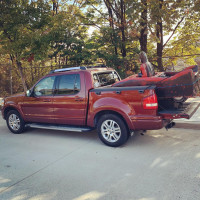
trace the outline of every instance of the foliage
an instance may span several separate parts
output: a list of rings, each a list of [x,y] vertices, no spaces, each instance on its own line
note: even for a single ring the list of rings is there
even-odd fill
[[[31,2],[23,0],[1,0],[0,3],[1,7],[0,8],[0,38],[2,50],[5,54],[9,54],[12,60],[13,64],[16,64],[20,73],[21,78],[23,85],[25,91],[26,89],[26,85],[25,80],[22,69],[22,64],[21,60],[25,57],[29,56],[32,53],[31,50],[32,45],[41,41],[42,32],[44,27],[49,23],[49,14],[48,12],[50,9],[49,5],[41,0],[39,0],[36,2]],[[41,54],[42,47],[39,51]],[[38,46],[41,47],[41,45]]]
[[[13,93],[18,92],[29,87],[43,75],[52,69],[65,66],[92,65],[92,64],[103,63],[118,70],[121,76],[125,77],[134,73],[138,73],[139,68],[138,53],[142,50],[147,52],[149,59],[158,70],[162,70],[169,65],[176,65],[178,60],[183,57],[187,65],[195,64],[194,57],[200,55],[200,49],[196,42],[200,39],[200,30],[199,19],[200,13],[199,0],[177,1],[161,0],[121,0],[117,1],[113,0],[72,0],[68,1],[60,0],[33,0],[29,1],[23,0],[0,0],[0,69],[0,88],[2,97],[10,93],[10,70],[12,65]],[[20,76],[21,80],[17,80]]]

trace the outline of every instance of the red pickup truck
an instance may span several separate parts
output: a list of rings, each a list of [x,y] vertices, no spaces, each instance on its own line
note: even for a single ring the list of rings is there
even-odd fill
[[[7,125],[11,132],[18,134],[23,132],[27,126],[29,127],[73,131],[88,131],[97,128],[98,134],[102,142],[109,146],[117,147],[125,143],[128,139],[131,133],[138,130],[154,130],[164,128],[162,127],[171,128],[174,124],[173,119],[181,118],[185,118],[189,119],[200,105],[197,103],[186,103],[174,106],[168,106],[167,109],[163,109],[163,106],[159,106],[159,100],[156,94],[155,86],[141,86],[113,87],[112,85],[120,80],[118,73],[111,68],[101,67],[85,68],[87,67],[75,67],[55,70],[50,73],[38,81],[31,89],[26,92],[5,98],[3,103],[2,112],[3,118],[7,121]]]

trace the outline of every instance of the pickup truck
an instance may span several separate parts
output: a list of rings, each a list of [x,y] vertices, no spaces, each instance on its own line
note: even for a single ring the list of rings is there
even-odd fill
[[[164,109],[159,105],[159,101],[156,94],[155,85],[116,87],[112,85],[121,80],[117,72],[113,68],[97,67],[79,67],[60,69],[54,70],[42,78],[29,90],[25,93],[15,95],[5,98],[2,104],[2,115],[5,120],[10,131],[16,134],[22,133],[26,127],[40,128],[71,131],[88,131],[93,129],[97,129],[98,135],[102,142],[109,146],[116,147],[123,145],[134,131],[156,130],[164,127],[171,128],[174,124],[173,119],[181,118],[185,118],[189,119],[200,105],[197,103],[181,103],[177,106],[171,106]]]

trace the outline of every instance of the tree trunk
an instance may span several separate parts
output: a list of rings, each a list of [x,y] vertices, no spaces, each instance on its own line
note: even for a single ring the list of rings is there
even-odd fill
[[[58,2],[55,0],[53,0],[53,16],[57,14],[58,14]]]
[[[111,3],[110,0],[104,0],[104,2],[106,6],[108,9],[109,15],[112,19],[113,20],[114,18],[112,13],[114,13],[116,17],[116,21],[118,25],[119,23],[119,29],[121,32],[121,53],[123,57],[126,57],[126,39],[125,30],[126,26],[125,9],[125,5],[124,0],[115,1],[115,3],[112,1]],[[116,44],[115,47],[115,55],[117,53],[117,49]],[[114,24],[109,24],[112,26],[113,26],[114,29]],[[113,23],[111,20],[110,23]],[[115,38],[115,35],[112,36]],[[113,43],[115,44],[115,42]],[[118,4],[120,5],[117,5]]]
[[[121,9],[121,13],[120,18],[121,16],[121,25],[120,29],[121,27],[122,39],[122,45],[121,50],[123,58],[124,57],[126,57],[126,46],[125,41],[126,43],[125,28],[125,22],[126,24],[125,17],[125,7],[124,0],[121,0],[120,5]]]
[[[23,73],[22,69],[22,65],[20,61],[16,60],[17,66],[20,73],[22,83],[24,91],[27,91],[27,87]]]
[[[57,53],[55,56],[55,62],[57,66]]]
[[[61,65],[61,57],[59,53],[59,69]]]
[[[33,66],[33,62],[31,60],[30,64],[31,70],[31,85],[33,83],[34,79]]]
[[[67,67],[68,63],[68,56],[66,56],[65,59],[65,64]]]
[[[162,16],[159,16],[157,22],[156,31],[157,41],[158,39],[157,46],[157,60],[158,68],[160,71],[164,71],[162,60],[163,52],[163,31]],[[161,12],[162,8],[163,0],[159,0],[159,5],[160,13],[162,13],[162,10]]]
[[[164,71],[162,60],[163,51],[163,47],[161,43],[157,43],[157,62],[159,71]]]
[[[143,51],[147,53],[147,0],[143,0],[141,1],[142,5],[141,19],[140,26],[141,28],[140,33],[140,39],[139,37],[141,51]]]
[[[106,0],[104,0],[104,4],[105,3],[108,10],[109,18],[110,28],[112,28],[112,33],[110,35],[111,41],[114,47],[115,56],[116,55],[118,55],[117,46],[115,40],[115,32],[114,23],[113,19],[114,21],[113,14],[112,10],[109,4]]]

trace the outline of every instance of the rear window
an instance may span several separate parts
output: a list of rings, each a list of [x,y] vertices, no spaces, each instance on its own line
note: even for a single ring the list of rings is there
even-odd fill
[[[108,72],[104,72],[94,73],[93,76],[94,86],[95,88],[98,87],[110,85],[115,83],[116,82],[120,81],[120,78],[118,74],[114,71],[110,71]]]
[[[78,74],[67,74],[69,75],[64,75],[60,76],[59,84],[58,86],[57,95],[70,95],[77,94],[80,90],[80,75]]]

